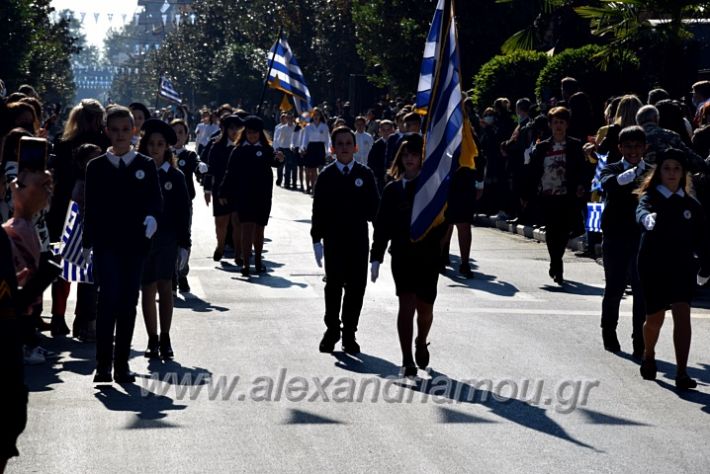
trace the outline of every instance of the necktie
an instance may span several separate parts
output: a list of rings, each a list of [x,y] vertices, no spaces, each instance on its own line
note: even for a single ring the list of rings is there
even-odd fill
[[[349,174],[349,167],[345,166],[343,169],[343,175],[347,177]]]
[[[119,158],[119,168],[120,170],[124,170],[126,168],[126,164],[123,159]]]

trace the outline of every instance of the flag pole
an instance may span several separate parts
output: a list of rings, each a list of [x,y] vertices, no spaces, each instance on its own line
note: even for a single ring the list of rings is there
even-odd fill
[[[162,76],[159,75],[159,80],[158,87],[156,93],[155,108],[156,114],[158,110],[160,91],[162,80]]]
[[[276,41],[274,47],[274,51],[270,60],[263,87],[260,99],[256,110],[256,114],[260,115],[263,102],[268,85],[268,80],[274,64],[276,54],[277,46],[283,34],[283,26],[280,26],[279,33]]]

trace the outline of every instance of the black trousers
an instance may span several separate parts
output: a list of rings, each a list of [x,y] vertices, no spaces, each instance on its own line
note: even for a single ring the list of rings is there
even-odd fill
[[[118,370],[127,370],[132,338],[135,324],[136,312],[141,282],[141,276],[145,259],[145,254],[117,253],[104,250],[94,250],[94,273],[98,289],[97,320],[96,324],[97,338],[97,370],[104,371],[109,371],[113,362],[114,368]]]
[[[630,280],[633,296],[633,327],[632,338],[636,341],[643,342],[643,326],[646,315],[645,306],[636,262],[639,246],[640,236],[629,237],[625,236],[619,237],[604,235],[602,242],[604,271],[605,275],[605,288],[602,303],[601,328],[615,330],[619,319],[619,307],[628,281]]]
[[[368,253],[369,243],[365,240],[354,245],[324,241],[325,272],[327,278],[325,288],[325,314],[324,321],[328,331],[340,332],[342,320],[342,331],[344,337],[354,335],[357,329],[367,282],[368,264]]]
[[[545,222],[546,230],[545,238],[550,258],[550,272],[556,275],[563,275],[563,258],[572,228],[572,218],[574,210],[574,200],[566,196],[541,196],[540,202]]]

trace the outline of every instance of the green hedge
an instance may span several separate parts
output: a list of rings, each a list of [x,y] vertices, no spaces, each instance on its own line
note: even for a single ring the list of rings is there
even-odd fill
[[[472,96],[474,103],[481,109],[492,105],[494,100],[499,97],[506,97],[513,101],[523,97],[534,98],[536,81],[540,72],[548,62],[548,56],[544,53],[532,51],[521,51],[505,55],[496,56],[482,66],[473,79],[474,86]]]
[[[607,68],[603,70],[602,63],[605,58],[602,53],[603,49],[596,45],[589,45],[576,49],[569,49],[551,58],[538,76],[535,93],[539,101],[546,101],[553,97],[560,98],[560,82],[563,77],[570,76],[576,78],[579,82],[582,91],[586,92],[595,103],[599,104],[609,97],[626,93],[637,93],[644,92],[643,82],[639,72],[640,66],[638,59],[630,54],[620,55],[607,60]]]

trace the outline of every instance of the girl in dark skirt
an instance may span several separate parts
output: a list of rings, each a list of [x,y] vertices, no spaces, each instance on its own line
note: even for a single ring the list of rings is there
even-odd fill
[[[177,261],[179,270],[187,266],[190,244],[190,200],[184,176],[175,165],[175,159],[169,147],[177,142],[174,130],[168,124],[156,119],[149,119],[143,125],[144,134],[140,141],[139,152],[151,157],[155,162],[158,172],[163,199],[163,213],[159,216],[157,231],[153,239],[151,250],[145,264],[142,279],[142,307],[146,328],[149,338],[148,347],[145,352],[145,356],[151,358],[160,357],[167,360],[174,358],[169,333],[171,325],[173,308],[172,281]],[[159,296],[160,336],[158,336],[158,324],[156,310],[156,292]]]
[[[655,348],[664,319],[666,310],[671,309],[674,323],[674,343],[677,363],[676,386],[680,389],[696,388],[697,384],[686,372],[691,336],[690,304],[696,283],[696,268],[694,253],[700,257],[700,271],[697,275],[697,283],[707,283],[708,278],[700,275],[710,275],[709,255],[707,245],[707,222],[701,205],[691,196],[690,180],[687,176],[686,159],[684,152],[672,148],[657,154],[657,166],[638,191],[641,196],[636,215],[638,223],[643,226],[638,257],[638,269],[647,312],[644,333],[645,352],[640,371],[644,379],[654,380],[656,376]]]
[[[300,152],[303,156],[304,167],[306,168],[306,180],[307,188],[305,192],[312,193],[317,176],[318,168],[324,166],[327,151],[331,149],[330,142],[330,134],[328,126],[325,122],[323,115],[319,108],[314,108],[312,115],[312,122],[305,127],[301,133],[301,139]]]
[[[410,238],[410,226],[413,203],[422,162],[423,140],[420,134],[410,134],[402,143],[396,155],[389,173],[395,180],[385,186],[374,228],[373,242],[371,250],[371,278],[374,283],[379,275],[379,269],[389,242],[392,259],[392,271],[399,303],[397,326],[403,359],[403,374],[408,377],[417,375],[417,366],[423,369],[429,365],[429,356],[427,338],[433,319],[433,305],[436,299],[442,238],[448,228],[445,224],[434,228],[420,241],[412,242]],[[413,320],[416,311],[417,317],[418,334],[415,340],[415,353],[412,357]]]
[[[237,139],[236,146],[230,156],[228,166],[218,193],[220,204],[229,206],[237,212],[241,228],[241,238],[243,262],[242,275],[247,276],[251,273],[249,259],[253,244],[256,271],[263,274],[266,270],[262,262],[262,252],[264,240],[264,229],[268,222],[272,203],[273,175],[272,169],[284,161],[284,153],[274,151],[268,138],[265,133],[262,118],[251,116],[245,119],[244,128]]]

